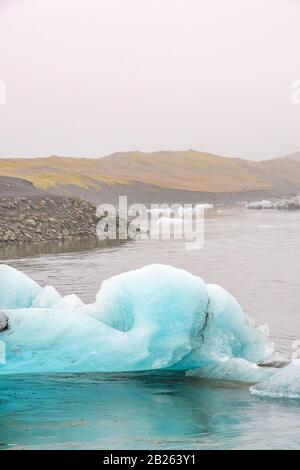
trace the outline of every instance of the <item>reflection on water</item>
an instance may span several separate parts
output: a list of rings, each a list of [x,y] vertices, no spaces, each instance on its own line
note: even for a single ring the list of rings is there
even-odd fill
[[[152,374],[103,375],[105,374],[0,377],[0,445],[4,448],[190,448],[300,448],[300,401],[260,399],[251,395],[244,385],[207,382],[168,373],[158,375]],[[42,284],[54,285],[62,294],[78,293],[85,302],[92,301],[102,281],[113,275],[154,262],[168,264],[188,270],[210,282],[221,284],[237,298],[245,311],[259,323],[268,323],[277,348],[290,351],[291,341],[300,338],[300,279],[299,275],[300,257],[300,211],[295,213],[264,211],[251,213],[240,211],[205,220],[205,247],[199,251],[185,251],[185,241],[167,241],[151,240],[119,244],[95,245],[91,242],[73,242],[68,246],[43,245],[12,248],[2,254],[2,260],[21,270]]]
[[[180,375],[165,373],[161,374],[102,374],[39,376],[15,376],[1,377],[0,382],[1,411],[0,416],[0,447],[5,448],[63,449],[68,448],[83,449],[169,449],[276,448],[300,448],[300,404],[292,401],[283,403],[251,397],[246,387],[235,384],[228,385],[185,378]]]
[[[109,240],[85,239],[80,240],[69,240],[49,242],[39,243],[25,243],[17,245],[4,244],[0,244],[0,260],[15,258],[33,257],[43,255],[56,255],[64,253],[73,253],[98,249],[102,249],[117,246],[124,242]]]

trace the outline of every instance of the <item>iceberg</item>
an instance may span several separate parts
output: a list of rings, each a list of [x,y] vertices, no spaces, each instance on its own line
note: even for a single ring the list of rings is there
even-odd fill
[[[267,209],[276,209],[275,204],[268,200],[263,200],[261,201],[255,201],[250,203],[246,205],[246,209],[258,209],[262,210]]]
[[[286,199],[279,200],[275,202],[272,202],[268,200],[257,201],[251,202],[250,203],[246,205],[246,209],[265,209],[290,210],[299,210],[300,208],[300,196],[293,196],[293,197]]]
[[[255,395],[265,396],[273,398],[300,398],[300,359],[295,359],[292,363],[285,367],[281,369],[275,374],[266,380],[261,382],[250,388],[251,393]]]
[[[257,327],[254,321],[245,314],[234,297],[221,287],[217,285],[208,284],[207,289],[209,298],[207,323],[203,338],[203,343],[201,347],[201,354],[208,358],[209,357],[214,361],[217,359],[226,359],[236,357],[243,358],[251,362],[257,362],[269,356],[273,351],[273,345],[268,339],[268,328],[265,326]]]
[[[300,208],[300,196],[295,196],[288,199],[284,199],[276,203],[275,208],[279,210],[299,210]]]
[[[8,266],[0,265],[0,308],[8,320],[8,327],[0,333],[0,340],[6,343],[6,363],[0,366],[0,374],[54,372],[119,372],[164,369],[180,369],[186,371],[214,365],[227,367],[234,358],[233,366],[247,367],[251,375],[263,380],[266,376],[255,363],[267,359],[274,350],[265,327],[257,327],[251,319],[245,315],[238,303],[225,289],[215,285],[208,285],[199,277],[183,270],[163,265],[151,265],[112,277],[103,282],[94,303],[86,305],[75,295],[63,297],[51,286],[41,287],[25,275]]]

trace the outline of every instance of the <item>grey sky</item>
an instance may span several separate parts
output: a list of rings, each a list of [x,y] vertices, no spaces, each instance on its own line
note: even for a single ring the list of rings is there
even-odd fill
[[[0,156],[46,156],[51,154],[85,156],[100,156],[116,151],[137,149],[146,151],[193,148],[225,155],[256,159],[283,155],[300,150],[300,106],[291,104],[291,83],[300,79],[300,0],[46,0],[0,0],[0,79],[6,83],[7,104],[0,106]]]

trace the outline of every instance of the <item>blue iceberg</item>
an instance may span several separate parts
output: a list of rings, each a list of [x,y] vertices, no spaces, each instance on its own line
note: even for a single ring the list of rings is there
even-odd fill
[[[252,320],[246,316],[237,302],[231,295],[219,286],[206,284],[201,278],[183,270],[163,265],[151,265],[110,278],[103,283],[94,303],[86,306],[75,294],[63,297],[51,286],[41,287],[22,273],[6,265],[0,265],[0,309],[9,319],[9,327],[0,333],[0,340],[6,343],[6,363],[0,366],[0,374],[54,372],[118,372],[165,369],[169,368],[185,370],[219,366],[230,360],[237,358],[253,364],[268,357],[273,352],[273,346],[267,335],[267,329],[256,326]],[[262,377],[261,372],[255,369],[255,377]],[[253,366],[247,368],[253,373]]]

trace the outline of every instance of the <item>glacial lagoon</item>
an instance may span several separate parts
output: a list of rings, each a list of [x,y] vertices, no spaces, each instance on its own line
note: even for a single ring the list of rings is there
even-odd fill
[[[4,376],[0,377],[0,444],[2,448],[124,448],[197,448],[202,449],[219,448],[300,448],[300,400],[263,398],[250,394],[249,385],[236,381],[213,380],[197,377],[187,377],[182,371],[144,371],[127,373],[33,374]],[[63,295],[78,294],[85,303],[93,302],[101,282],[113,275],[141,267],[152,262],[171,265],[199,276],[209,283],[216,283],[226,288],[240,303],[244,311],[258,323],[269,325],[270,335],[276,349],[284,353],[290,353],[292,343],[300,338],[299,306],[299,249],[300,219],[297,213],[272,213],[265,211],[251,214],[241,211],[229,211],[206,220],[204,250],[185,252],[183,241],[147,241],[129,242],[118,246],[88,247],[83,243],[73,251],[63,246],[57,250],[42,246],[37,254],[26,247],[26,257],[21,250],[16,254],[2,252],[2,261],[25,273],[42,285],[52,285]]]

